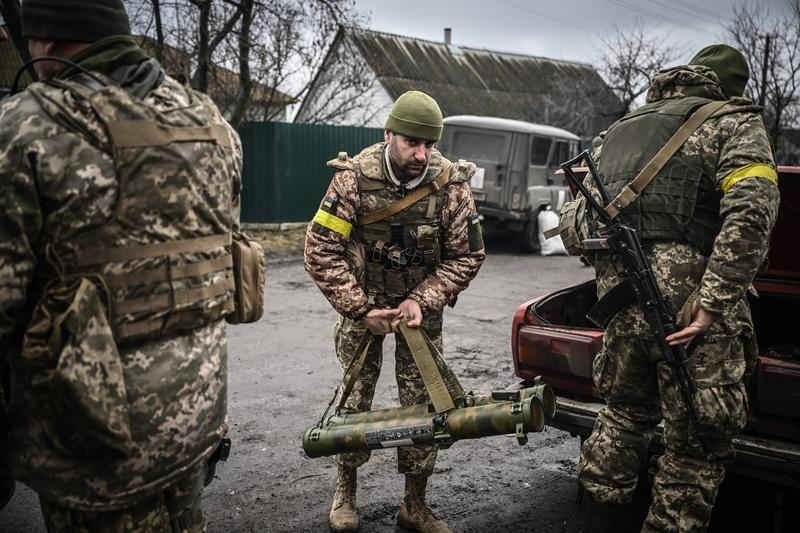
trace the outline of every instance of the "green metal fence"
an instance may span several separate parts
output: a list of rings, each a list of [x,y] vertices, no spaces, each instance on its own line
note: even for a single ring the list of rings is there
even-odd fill
[[[325,165],[327,161],[336,157],[340,151],[346,151],[352,156],[365,147],[383,139],[383,129],[269,122],[243,124],[239,131],[243,143],[244,159],[241,221],[245,223],[272,223],[308,221],[312,218],[330,181],[333,170]]]

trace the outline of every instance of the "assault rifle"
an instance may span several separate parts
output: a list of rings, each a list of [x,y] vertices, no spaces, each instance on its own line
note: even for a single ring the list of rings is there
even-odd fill
[[[668,299],[664,297],[659,287],[635,229],[625,224],[618,218],[612,218],[598,202],[571,168],[584,161],[605,205],[609,205],[611,201],[597,170],[590,151],[586,151],[560,165],[568,178],[586,199],[588,210],[596,213],[598,225],[595,230],[590,223],[590,238],[584,241],[584,248],[588,250],[608,250],[623,266],[619,275],[622,281],[608,292],[587,315],[588,319],[604,329],[615,315],[632,302],[637,302],[650,328],[665,362],[672,370],[686,408],[692,426],[705,453],[710,453],[710,439],[717,429],[714,425],[701,422],[693,398],[697,386],[688,364],[689,358],[685,345],[668,345],[666,337],[678,331],[675,314]]]

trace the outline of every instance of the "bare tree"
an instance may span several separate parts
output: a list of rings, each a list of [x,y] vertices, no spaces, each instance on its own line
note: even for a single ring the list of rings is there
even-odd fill
[[[622,115],[632,110],[633,106],[648,89],[651,82],[651,76],[666,66],[678,56],[680,51],[677,47],[666,44],[665,40],[658,36],[651,36],[645,31],[641,20],[637,18],[633,26],[626,28],[615,27],[612,35],[604,39],[598,48],[601,54],[600,71],[613,91],[617,94],[622,103]]]
[[[135,32],[155,41],[155,48],[163,47],[162,60],[169,69],[182,72],[191,82],[192,86],[209,94],[235,125],[245,120],[267,120],[279,118],[287,106],[305,97],[316,71],[323,61],[340,24],[359,25],[364,21],[356,11],[354,0],[216,0],[126,0]],[[361,80],[353,80],[352,84],[359,85]]]
[[[759,2],[742,3],[735,7],[733,17],[725,27],[732,42],[746,56],[751,72],[751,78],[745,94],[764,106],[764,119],[777,160],[782,164],[800,164],[800,155],[795,147],[786,142],[785,135],[786,130],[796,128],[800,119],[800,0],[785,0],[784,9],[777,13],[770,11],[769,7]]]
[[[345,121],[349,124],[366,125],[385,109],[381,107],[373,105],[373,96],[377,93],[382,93],[383,89],[379,86],[375,73],[361,57],[356,44],[349,36],[347,31],[342,27],[338,32],[334,41],[330,46],[327,54],[317,70],[318,79],[309,79],[311,86],[306,96],[306,103],[295,120],[306,123],[335,124]]]

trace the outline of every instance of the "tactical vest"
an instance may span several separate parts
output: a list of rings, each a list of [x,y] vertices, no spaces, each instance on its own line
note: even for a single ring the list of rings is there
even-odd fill
[[[365,252],[365,288],[372,305],[396,305],[427,277],[433,273],[436,266],[442,259],[441,214],[446,202],[446,185],[397,214],[380,221],[366,225],[356,225],[353,230],[354,238],[363,245]],[[328,164],[337,168],[355,170],[361,202],[356,216],[360,217],[392,205],[403,198],[403,189],[389,187],[384,152],[385,143],[379,143],[365,149],[351,160],[347,159],[346,154]],[[453,165],[438,152],[433,150],[426,177],[420,186],[437,179],[443,170],[450,173],[448,183],[468,180],[466,163]]]
[[[719,212],[721,195],[716,189],[714,176],[708,176],[703,173],[700,162],[684,156],[679,152],[668,161],[639,197],[626,208],[620,215],[637,230],[642,240],[662,240],[687,242],[697,247],[706,255],[710,255],[714,240],[721,227]],[[645,166],[696,109],[711,100],[699,96],[663,100],[646,105],[624,117],[610,128],[606,136],[599,167],[602,178],[611,198],[615,197]]]
[[[147,337],[152,338],[197,328],[223,317],[234,308],[231,245],[234,160],[229,128],[211,102],[203,96],[194,96],[191,105],[165,112],[130,95],[110,80],[104,85],[79,81],[57,82],[72,93],[76,101],[88,104],[99,119],[108,137],[98,148],[110,154],[114,161],[119,190],[114,216],[102,226],[88,230],[55,245],[48,251],[48,258],[60,277],[85,277],[95,282],[105,295],[108,317],[118,343]]]

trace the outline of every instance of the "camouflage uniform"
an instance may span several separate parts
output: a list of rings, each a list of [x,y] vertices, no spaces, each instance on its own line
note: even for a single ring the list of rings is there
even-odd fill
[[[10,446],[3,451],[15,476],[39,493],[49,530],[125,531],[178,520],[184,529],[202,530],[197,479],[204,477],[205,463],[226,430],[226,330],[223,318],[231,307],[230,248],[217,242],[238,226],[241,153],[238,137],[209,99],[164,75],[156,60],[146,59],[130,37],[114,37],[97,42],[81,54],[80,63],[110,82],[106,88],[92,87],[89,80],[35,84],[0,104],[0,356],[10,363],[13,379],[8,409],[12,427]],[[122,143],[108,117],[124,117],[135,98],[140,111],[157,113],[174,121],[160,129],[185,132],[188,142],[167,142],[170,149],[189,156],[180,169],[158,164],[135,134]],[[113,50],[136,61],[104,69]],[[192,249],[183,245],[201,242],[208,234],[217,243]],[[122,256],[92,265],[91,253],[100,258],[119,252]],[[218,135],[214,144],[195,137],[211,130]],[[140,166],[114,165],[139,156]],[[140,253],[148,257],[126,258],[125,254]],[[164,507],[180,502],[165,515]],[[113,98],[100,97],[108,90]]]
[[[390,296],[372,284],[370,272],[366,276],[366,285],[358,279],[353,262],[347,258],[345,247],[354,240],[363,246],[369,246],[361,229],[356,227],[351,238],[349,226],[356,226],[357,218],[401,199],[405,192],[388,178],[384,154],[385,143],[379,143],[366,149],[351,160],[344,158],[330,163],[343,169],[334,175],[322,204],[336,206],[331,214],[344,222],[344,233],[332,230],[312,221],[307,231],[305,251],[305,268],[340,316],[334,333],[337,356],[344,369],[355,355],[354,351],[366,329],[359,320],[373,307],[395,307],[408,297],[419,303],[423,313],[422,329],[441,351],[442,309],[449,303],[454,303],[456,295],[467,286],[477,273],[485,257],[473,199],[467,181],[474,171],[474,165],[466,163],[450,166],[450,181],[437,196],[435,214],[441,257],[416,284],[407,286],[406,291]],[[402,406],[427,402],[427,393],[405,340],[396,335],[395,370]],[[363,369],[345,406],[348,412],[369,411],[382,362],[382,337],[375,337]],[[437,450],[432,446],[398,447],[398,466],[401,473],[427,476],[432,473]],[[426,175],[419,186],[433,182],[449,164],[438,151],[433,150]],[[336,459],[340,465],[355,469],[369,459],[369,452],[338,455]],[[408,209],[427,211],[430,198],[426,198]],[[386,196],[378,198],[377,189],[385,190]],[[401,220],[402,213],[389,220]]]
[[[757,354],[746,292],[767,250],[770,232],[777,216],[779,198],[776,173],[759,109],[743,98],[732,98],[729,104],[706,121],[686,142],[676,155],[702,171],[719,199],[720,228],[709,254],[689,242],[642,240],[660,287],[676,311],[696,300],[702,308],[720,316],[690,352],[690,365],[698,386],[694,399],[701,420],[716,424],[720,431],[713,436],[710,453],[705,453],[694,435],[672,372],[664,362],[638,307],[634,305],[617,314],[606,330],[603,349],[594,361],[593,378],[605,402],[589,439],[583,444],[578,479],[600,504],[629,504],[636,486],[638,472],[646,462],[648,445],[660,420],[664,420],[665,453],[660,459],[652,494],[653,500],[643,531],[705,531],[723,474],[724,464],[733,458],[732,437],[742,430],[747,422],[748,401],[743,378]],[[658,73],[647,96],[647,103],[698,96],[716,100],[725,99],[715,74],[704,66],[681,66]],[[618,283],[619,266],[609,256],[598,255],[595,259],[599,298]],[[631,150],[631,146],[615,146],[607,137],[602,151],[606,159],[616,150]],[[658,187],[658,177],[649,187]],[[603,159],[598,168],[603,173]]]

